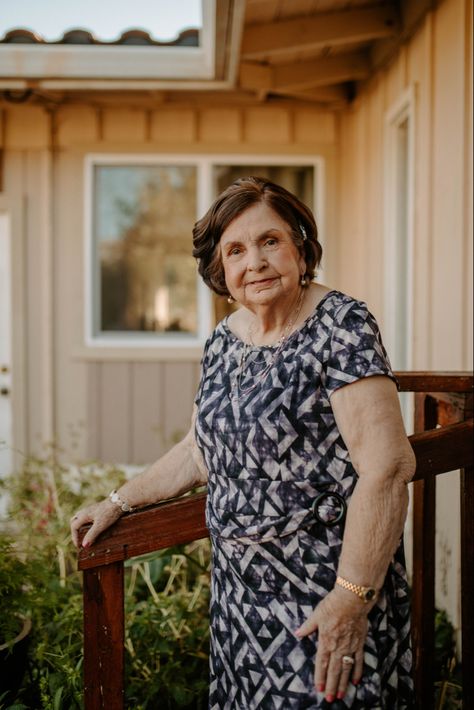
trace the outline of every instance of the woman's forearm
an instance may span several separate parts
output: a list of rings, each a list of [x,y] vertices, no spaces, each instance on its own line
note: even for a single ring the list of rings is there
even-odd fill
[[[388,566],[399,544],[405,522],[408,504],[407,484],[413,473],[411,462],[407,461],[405,465],[399,465],[393,475],[366,475],[359,478],[348,507],[343,543],[338,569],[338,575],[356,584],[374,587],[379,590],[384,581]]]
[[[134,508],[154,503],[181,495],[193,487],[206,482],[206,472],[199,452],[196,447],[191,431],[185,438],[143,472],[121,486],[118,492],[121,497]]]
[[[128,481],[118,489],[119,498],[133,508],[140,507],[178,496],[195,486],[207,482],[207,473],[202,456],[195,442],[194,429],[196,410],[194,410],[191,427],[186,437],[141,474]],[[98,503],[95,503],[78,511],[71,520],[71,537],[77,547],[80,543],[80,529],[84,524],[92,523],[81,543],[86,548],[93,544],[101,533],[115,523],[122,514],[123,508],[107,498]]]

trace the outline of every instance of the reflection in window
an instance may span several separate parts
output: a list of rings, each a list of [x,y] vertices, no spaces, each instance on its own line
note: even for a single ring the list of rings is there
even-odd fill
[[[94,171],[94,201],[95,334],[111,332],[172,333],[197,334],[197,268],[192,254],[192,228],[196,218],[196,168],[192,166],[152,166],[96,165]]]
[[[266,178],[290,191],[314,211],[314,166],[290,165],[241,165],[216,166],[214,170],[214,177],[217,195],[239,177],[256,176]]]

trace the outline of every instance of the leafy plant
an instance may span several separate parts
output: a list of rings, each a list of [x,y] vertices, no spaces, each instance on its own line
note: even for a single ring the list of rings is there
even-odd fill
[[[22,628],[23,620],[31,612],[31,591],[30,570],[27,564],[20,559],[14,544],[14,539],[6,533],[0,533],[0,607],[2,611],[0,618],[0,645],[12,643]]]
[[[115,467],[97,463],[71,467],[58,464],[56,452],[52,451],[44,458],[28,458],[21,471],[4,484],[9,494],[9,520],[4,522],[16,541],[11,559],[16,578],[28,569],[31,615],[33,624],[29,654],[29,671],[13,706],[0,699],[0,710],[78,710],[82,709],[82,577],[77,571],[77,556],[69,537],[69,520],[73,513],[86,502],[102,499],[125,479],[125,473]],[[126,569],[126,640],[127,706],[139,710],[156,707],[156,697],[160,697],[160,708],[202,708],[206,707],[208,654],[209,542],[204,540],[131,560]],[[1,597],[3,618],[8,615]]]
[[[457,710],[462,708],[462,680],[460,668],[456,657],[454,629],[444,610],[436,610],[435,617],[435,677],[438,679],[435,684],[436,700],[435,710]]]

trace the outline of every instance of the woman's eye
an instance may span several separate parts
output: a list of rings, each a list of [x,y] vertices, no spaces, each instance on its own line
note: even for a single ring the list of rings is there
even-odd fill
[[[275,238],[270,238],[266,240],[265,245],[266,246],[275,246],[277,243],[277,239]]]
[[[236,247],[233,247],[229,252],[229,256],[236,255],[240,254],[240,248]]]

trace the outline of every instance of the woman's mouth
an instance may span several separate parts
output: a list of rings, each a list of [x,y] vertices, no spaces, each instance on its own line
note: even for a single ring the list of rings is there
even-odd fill
[[[265,286],[270,284],[274,281],[276,277],[269,277],[269,278],[253,281],[248,283],[248,285],[255,286]]]

